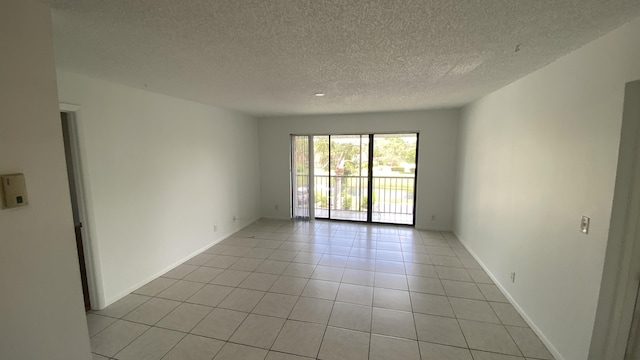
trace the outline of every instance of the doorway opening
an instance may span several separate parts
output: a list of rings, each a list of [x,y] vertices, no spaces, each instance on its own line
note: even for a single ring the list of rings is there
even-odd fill
[[[90,288],[87,262],[88,256],[85,255],[89,253],[84,238],[83,231],[82,191],[82,187],[79,168],[80,164],[78,153],[77,140],[73,119],[74,112],[60,112],[60,113],[65,152],[65,156],[72,209],[79,266],[85,309],[87,311],[92,309],[91,303]]]
[[[392,224],[415,225],[415,211],[418,141],[418,133],[400,133],[396,134],[317,135],[292,135],[292,206],[294,218],[310,218]]]

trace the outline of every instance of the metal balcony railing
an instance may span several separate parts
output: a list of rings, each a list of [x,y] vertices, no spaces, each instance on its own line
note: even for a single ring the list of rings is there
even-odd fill
[[[366,221],[368,208],[368,176],[341,176],[315,175],[314,180],[314,200],[315,218],[325,218]],[[372,176],[372,217],[374,221],[407,224],[413,224],[415,177]],[[298,202],[305,202],[308,197],[308,175],[297,175],[298,189]]]

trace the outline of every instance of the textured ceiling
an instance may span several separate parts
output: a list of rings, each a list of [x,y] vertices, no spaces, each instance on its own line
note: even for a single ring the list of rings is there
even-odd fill
[[[294,114],[365,112],[456,107],[472,101],[533,71],[640,15],[640,0],[250,0],[41,0],[52,7],[56,61],[59,68],[181,98],[237,110],[258,116]],[[314,92],[325,92],[325,98],[313,97]]]

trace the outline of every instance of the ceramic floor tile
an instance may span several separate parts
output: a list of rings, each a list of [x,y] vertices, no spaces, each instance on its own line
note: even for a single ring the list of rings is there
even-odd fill
[[[233,256],[218,255],[206,263],[205,262],[204,266],[211,267],[226,269],[228,268],[241,258]]]
[[[192,335],[188,334],[161,360],[211,360],[219,351],[225,343],[221,341],[204,337]]]
[[[378,335],[371,335],[370,353],[369,360],[390,360],[394,359],[413,360],[420,360],[420,354],[417,341]]]
[[[377,250],[388,251],[393,251],[397,252],[402,250],[402,246],[400,243],[392,242],[378,242],[376,248]]]
[[[159,360],[173,348],[185,335],[184,333],[163,329],[152,327],[117,354],[116,357],[119,360],[138,360],[142,359],[149,360]]]
[[[206,263],[214,258],[216,256],[208,254],[202,253],[197,255],[186,261],[185,262],[184,264],[200,266]]]
[[[252,273],[238,286],[241,288],[256,290],[265,291],[269,289],[278,278],[278,275],[259,273]]]
[[[414,314],[415,318],[418,340],[428,342],[466,348],[467,344],[464,337],[457,320],[452,318],[438,316],[419,314]]]
[[[450,280],[461,281],[472,282],[473,280],[467,270],[463,268],[459,268],[442,266],[435,266],[435,268],[439,278],[445,280]]]
[[[443,266],[456,267],[463,268],[462,264],[458,259],[457,257],[453,256],[452,256],[431,255],[431,260],[434,265]]]
[[[465,320],[459,320],[459,323],[469,346],[472,349],[499,353],[503,354],[520,356],[521,354],[518,348],[505,328],[501,325]]]
[[[236,261],[230,266],[229,265],[229,269],[233,270],[248,271],[254,271],[266,260],[259,259],[245,258],[241,258]]]
[[[525,360],[525,358],[524,357],[508,355],[494,353],[478,351],[477,350],[473,350],[471,351],[474,360]]]
[[[208,306],[216,306],[232,292],[234,288],[224,286],[216,285],[206,285],[197,292],[186,301],[192,303]]]
[[[336,302],[334,305],[329,321],[329,325],[336,327],[351,329],[353,330],[371,332],[371,326],[372,308],[368,306]]]
[[[215,308],[191,331],[191,333],[217,339],[223,340],[227,341],[249,314],[230,310]]]
[[[489,303],[485,301],[468,299],[458,298],[449,298],[451,305],[457,318],[462,319],[486,322],[500,324],[500,321],[489,304]]]
[[[493,284],[493,282],[489,276],[481,269],[470,269],[468,271],[471,276],[472,277],[474,282],[479,283],[489,284]]]
[[[343,284],[344,283],[367,286],[374,286],[374,278],[375,272],[362,270],[352,269],[346,268],[344,272],[342,279]]]
[[[242,344],[266,349],[270,348],[284,324],[286,319],[253,314],[250,314],[232,336],[229,341]]]
[[[232,287],[236,287],[249,276],[251,272],[235,270],[230,270],[225,270],[219,275],[210,282],[212,284]]]
[[[372,321],[372,333],[410,339],[416,339],[416,334],[413,316],[411,312],[404,312],[393,310],[377,308],[373,308]]]
[[[261,248],[252,248],[251,250],[244,255],[244,257],[260,259],[266,259],[272,254],[274,250],[273,249]]]
[[[89,313],[86,315],[89,334],[90,338],[103,330],[118,320],[118,319],[99,315],[93,313]]]
[[[523,319],[512,305],[508,303],[489,302],[490,305],[502,323],[503,325],[507,325],[523,327],[528,327],[528,325]]]
[[[295,320],[318,323],[323,324],[327,324],[333,307],[333,301],[314,298],[300,297],[289,316],[290,319]]]
[[[421,253],[405,252],[404,255],[405,261],[409,263],[422,264],[432,264],[431,257],[426,253]]]
[[[310,279],[308,282],[301,296],[318,298],[330,300],[335,300],[340,284],[341,283],[319,280]]]
[[[375,288],[374,293],[373,302],[373,306],[375,307],[399,310],[406,311],[412,311],[411,299],[408,291],[397,290],[381,288]]]
[[[283,273],[286,268],[290,265],[290,262],[270,260],[265,260],[256,270],[256,272],[268,274],[279,275]]]
[[[439,279],[419,276],[407,276],[410,291],[440,295],[445,295],[444,287]]]
[[[224,271],[223,269],[208,267],[201,267],[186,275],[183,280],[196,282],[207,283],[211,281],[219,275]]]
[[[373,287],[369,287],[365,286],[349,284],[342,283],[340,284],[336,299],[336,301],[365,305],[371,306],[373,299]]]
[[[507,326],[506,328],[509,333],[525,357],[530,358],[553,360],[553,356],[551,354],[533,331],[527,327],[521,327]]]
[[[421,231],[393,226],[327,222],[303,223],[262,219],[220,242],[102,311],[90,312],[87,316],[92,348],[99,350],[93,357],[118,358],[157,358],[169,350],[164,359],[264,359],[277,360],[330,359],[415,359],[464,360],[517,360],[546,359],[550,354],[496,286],[455,236],[449,232]],[[189,333],[185,338],[162,341],[160,346],[153,345],[156,340],[173,333],[183,335]],[[116,319],[122,317],[155,325],[151,330],[145,325]]]
[[[184,332],[189,332],[207,315],[212,311],[212,307],[186,303],[182,303],[170,313],[157,323],[156,326],[172,330]]]
[[[471,352],[467,349],[425,342],[420,341],[419,343],[422,356],[422,360],[474,360],[472,357]]]
[[[263,360],[267,354],[267,350],[248,346],[230,343],[226,343],[213,360],[236,360],[240,359],[245,360]]]
[[[376,263],[375,270],[378,273],[385,273],[405,275],[406,273],[406,269],[404,263],[399,261],[393,261],[376,259],[375,265]]]
[[[201,283],[179,280],[174,284],[157,295],[159,297],[172,300],[181,301],[185,301],[199,290],[205,285]]]
[[[351,257],[355,257],[371,259],[375,259],[376,253],[377,252],[374,248],[364,247],[352,247],[350,252],[349,255]]]
[[[122,320],[119,320],[90,339],[91,351],[95,353],[108,357],[112,357],[130,343],[145,332],[149,327],[145,325],[130,322]]]
[[[482,294],[475,283],[469,282],[465,282],[446,280],[442,280],[443,287],[445,288],[445,293],[450,297],[456,297],[472,299],[481,300],[486,300]]]
[[[274,250],[280,247],[284,241],[276,239],[274,240],[268,239],[270,240],[262,240],[257,246],[257,248],[262,248]]]
[[[488,301],[497,302],[507,303],[509,302],[496,285],[486,284],[477,284],[477,285],[481,292]]]
[[[176,301],[158,298],[153,298],[137,308],[124,317],[125,320],[131,321],[148,325],[153,325],[159,321],[177,307],[181,303]]]
[[[454,256],[456,256],[456,255],[451,248],[442,246],[426,246],[427,250],[427,252],[431,255]]]
[[[265,292],[253,290],[237,288],[230,293],[218,306],[221,308],[223,308],[245,312],[250,312],[255,307],[265,294]]]
[[[436,273],[434,265],[419,264],[409,263],[405,263],[405,267],[407,275],[427,277],[434,278],[438,278],[437,271]]]
[[[337,254],[325,253],[322,257],[318,263],[319,266],[326,266],[339,267],[344,268],[348,260],[348,256],[348,252],[345,254]],[[331,251],[331,247],[326,251]]]
[[[94,314],[118,318],[120,318],[124,316],[150,299],[151,297],[135,294],[130,294],[121,299],[102,310],[96,311],[92,311]]]
[[[450,317],[455,317],[453,310],[450,304],[450,299],[446,296],[418,293],[414,293],[410,293],[412,303],[413,311],[417,313]]]
[[[293,309],[298,300],[297,296],[283,294],[271,293],[269,292],[264,296],[252,311],[252,313],[283,318],[287,318]]]
[[[304,248],[306,244],[303,242],[286,241],[277,249],[282,250],[299,251]]]
[[[273,284],[269,289],[269,293],[270,292],[285,294],[299,296],[303,292],[308,281],[306,278],[302,278],[289,276],[280,276]]]
[[[287,267],[283,272],[282,275],[298,277],[306,278],[310,278],[313,273],[316,265],[300,263],[290,263]]]
[[[368,360],[369,352],[369,344],[370,334],[368,333],[338,328],[328,327],[326,330],[318,356],[318,359],[337,360]]]
[[[375,260],[371,259],[362,258],[356,257],[349,257],[348,262],[347,260],[346,268],[356,269],[360,270],[373,271],[375,270]]]
[[[315,358],[317,355],[325,332],[326,326],[318,324],[288,320],[278,336],[272,347],[272,350],[303,356]]]
[[[287,261],[289,262],[294,260],[298,254],[298,251],[280,250],[275,250],[269,257],[268,259],[273,260],[283,261]]]
[[[164,290],[171,286],[177,282],[177,280],[168,278],[160,277],[135,290],[133,293],[148,296],[155,296]],[[185,264],[180,266],[186,266]]]
[[[376,272],[375,275],[374,285],[377,287],[392,289],[401,290],[408,290],[407,280],[406,275],[386,273]]]
[[[314,265],[314,266],[318,264],[322,257],[322,254],[318,253],[306,252],[302,251],[296,255],[292,261],[294,263],[301,263],[305,264]]]
[[[468,269],[482,269],[482,268],[476,260],[471,257],[459,257],[459,259],[463,266]]]
[[[312,358],[304,357],[296,355],[288,354],[274,351],[270,351],[267,356],[265,360],[313,360]]]
[[[338,267],[329,266],[321,265],[317,265],[311,277],[311,279],[323,280],[340,282],[343,276],[344,268]]]
[[[250,250],[251,252],[251,248],[247,247],[240,246],[230,246],[226,251],[222,252],[222,255],[235,256],[240,257],[244,257]],[[239,245],[240,239],[237,240],[233,242]]]
[[[403,255],[401,251],[393,251],[377,249],[376,255],[376,259],[403,262],[404,260]],[[398,246],[399,248],[399,244],[397,244]]]

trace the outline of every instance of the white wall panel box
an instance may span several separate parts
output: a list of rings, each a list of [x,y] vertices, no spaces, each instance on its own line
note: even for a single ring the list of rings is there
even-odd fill
[[[24,174],[15,174],[1,175],[0,178],[2,182],[2,208],[6,209],[19,207],[28,205],[28,198],[27,194]]]

